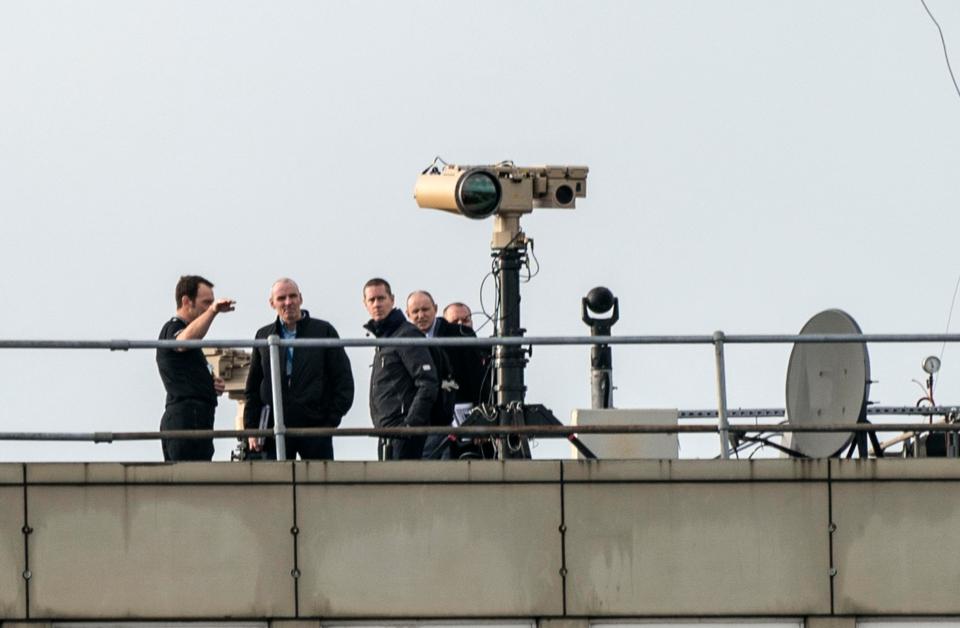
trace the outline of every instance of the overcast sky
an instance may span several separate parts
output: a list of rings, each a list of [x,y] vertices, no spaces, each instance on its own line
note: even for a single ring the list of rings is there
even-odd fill
[[[614,334],[794,333],[823,308],[847,310],[867,333],[943,332],[960,268],[956,242],[960,229],[960,101],[949,78],[937,30],[917,0],[533,2],[311,2],[171,1],[59,2],[6,0],[0,4],[0,274],[2,338],[153,339],[174,310],[173,288],[180,274],[199,273],[214,281],[217,295],[237,299],[237,311],[217,318],[208,338],[247,338],[274,317],[266,301],[273,279],[290,275],[301,284],[305,307],[349,337],[363,336],[362,283],[374,274],[388,277],[399,295],[426,288],[442,303],[460,299],[479,309],[481,281],[489,269],[490,224],[417,208],[411,195],[416,176],[437,154],[452,163],[585,164],[590,167],[588,194],[575,211],[542,210],[523,220],[542,269],[523,289],[523,323],[532,335],[585,334],[579,300],[593,285],[607,285],[620,297],[621,317]],[[0,351],[0,429],[7,431],[132,431],[157,429],[165,398],[151,351],[5,351]],[[712,348],[614,348],[616,406],[706,408],[715,404]],[[573,408],[589,406],[589,348],[536,348],[527,372],[528,401],[544,403],[566,422]],[[783,407],[788,347],[728,347],[729,402],[732,407]],[[874,402],[911,406],[919,396],[920,360],[941,346],[871,346]],[[2,444],[0,460],[161,460],[158,442],[114,445]],[[344,426],[369,426],[367,392],[371,349],[350,350],[358,393]],[[960,2],[927,0],[945,32],[955,66],[960,66]],[[960,346],[946,349],[937,402],[960,402]],[[338,439],[338,459],[373,459],[373,440]],[[716,439],[685,440],[682,455],[716,455]],[[567,456],[568,446],[540,441],[536,457]],[[223,400],[215,427],[229,430],[236,405]],[[226,459],[233,443],[218,440],[216,459]]]

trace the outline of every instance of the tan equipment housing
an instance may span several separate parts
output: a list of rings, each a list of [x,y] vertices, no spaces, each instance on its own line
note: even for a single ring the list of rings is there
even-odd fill
[[[472,219],[481,219],[496,215],[496,222],[492,247],[499,248],[508,247],[519,234],[519,217],[538,208],[575,208],[576,199],[586,197],[587,166],[552,165],[527,167],[519,167],[508,161],[494,165],[472,166],[445,164],[442,171],[434,165],[417,178],[414,194],[418,207],[442,210],[463,215]]]
[[[204,348],[203,352],[207,361],[211,366],[215,377],[223,378],[225,385],[225,391],[229,398],[237,402],[238,410],[235,420],[235,429],[240,430],[244,429],[243,415],[245,402],[244,389],[251,362],[251,353],[243,350],[218,348]]]

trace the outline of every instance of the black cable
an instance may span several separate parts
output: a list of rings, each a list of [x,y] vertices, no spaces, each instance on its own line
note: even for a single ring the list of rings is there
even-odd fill
[[[752,447],[756,447],[756,443],[752,442],[742,442],[734,448],[732,453],[736,454],[739,459],[739,454],[747,450]],[[757,437],[771,437],[776,435],[772,433],[760,433]],[[723,457],[719,454],[713,458],[716,459],[720,459]],[[753,454],[751,453],[750,458]]]
[[[499,249],[500,253],[494,257],[491,266],[491,272],[498,280],[501,271],[500,262],[503,257],[503,253],[511,247],[511,245],[524,235],[522,232],[518,232],[505,247]],[[498,284],[497,298],[494,309],[495,319],[495,335],[498,335],[501,330],[499,324],[514,312],[500,312],[501,306],[499,288],[499,281]],[[522,282],[527,283],[535,274],[530,276],[529,259],[526,255],[526,248],[524,248],[521,263],[527,267],[528,271],[528,277],[525,281],[521,278]],[[537,262],[538,268],[537,274],[539,271],[539,262]],[[533,240],[530,240],[531,245]]]
[[[540,264],[535,254],[534,247],[534,240],[530,238],[529,243],[529,257],[527,260],[526,264],[528,271],[528,277],[526,281],[528,282],[539,274],[540,270]],[[530,274],[530,262],[531,258],[534,263],[537,269]]]
[[[960,87],[958,84],[951,65],[946,44],[944,35],[941,27],[924,0],[920,0],[923,7],[935,25],[939,33],[949,74],[958,96],[960,98]]]
[[[481,309],[484,316],[487,319],[480,328],[491,322],[494,324],[494,336],[498,335],[499,326],[498,315],[500,307],[499,276],[501,271],[498,262],[500,257],[493,257],[491,261],[491,269],[484,278],[481,284]],[[483,287],[487,279],[494,278],[495,288],[494,305],[493,303],[492,313],[487,311],[483,301]]]
[[[492,312],[488,312],[482,303],[481,306],[484,315],[487,319],[484,326],[488,323],[493,323],[493,336],[498,335],[499,324],[498,321],[498,315],[500,307],[499,277],[500,271],[496,258],[491,260],[491,269],[484,279],[485,282],[487,278],[493,278],[495,291]]]
[[[801,458],[810,458],[807,455],[795,450],[778,444],[773,442],[768,438],[754,437],[743,435],[740,439],[749,442],[759,443],[771,447],[789,455],[792,457]]]
[[[485,365],[484,374],[480,384],[480,390],[479,390],[481,398],[477,400],[480,405],[482,405],[482,392],[488,378],[491,378],[493,369],[492,367],[493,359],[491,352],[490,358]],[[487,403],[492,405],[494,401],[495,391],[494,391],[491,379],[491,384],[489,392],[487,396]]]
[[[500,254],[491,257],[491,269],[484,278],[481,283],[480,304],[482,313],[486,320],[478,329],[480,329],[490,322],[494,322],[494,335],[497,335],[499,330],[499,321],[503,317],[498,317],[500,306],[499,277],[501,271],[499,262],[502,258],[502,249]],[[487,311],[483,301],[483,289],[486,282],[491,276],[495,279],[495,295],[492,313]],[[517,236],[516,236],[509,242],[508,246],[515,241]]]
[[[499,306],[499,290],[495,291],[493,314],[487,311],[484,301],[484,288],[488,279],[492,277],[497,280],[499,272],[496,262],[496,257],[491,262],[491,269],[483,278],[480,285],[480,296],[479,300],[481,313],[485,321],[474,329],[475,333],[481,331],[484,327],[492,322],[496,328],[496,321],[495,317]],[[487,401],[488,405],[493,405],[495,396],[493,381],[493,355],[491,351],[480,386],[481,391],[488,378],[491,380],[490,390]],[[493,334],[496,335],[496,329]]]
[[[502,256],[502,252],[512,247],[513,244],[518,241],[518,238],[525,237],[525,233],[521,230],[518,230],[516,234],[512,238],[505,246],[496,248],[495,251],[499,251],[498,255],[494,256],[496,258]]]
[[[950,306],[947,320],[945,334],[949,334],[950,326],[951,323],[958,292],[960,289],[960,276],[958,276]],[[939,357],[941,361],[945,352],[946,344],[947,344],[945,340],[942,345]],[[939,381],[935,381],[934,389],[937,382]]]
[[[449,165],[438,155],[428,167],[423,170],[421,174],[440,174],[441,172],[440,168],[437,167],[437,163],[443,164],[443,166]]]
[[[493,312],[494,335],[499,336],[502,332],[502,304],[500,288],[500,275],[502,271],[501,267],[499,263],[499,258],[496,258],[491,261],[491,271],[493,274],[495,286],[495,296]]]
[[[496,286],[495,298],[493,312],[494,335],[499,336],[502,332],[502,326],[503,320],[500,287],[500,277],[502,270],[500,264],[500,258],[496,257],[491,262],[491,272],[494,278]]]
[[[783,437],[783,433],[765,432],[760,432],[754,437],[750,438],[746,438],[748,432],[741,430],[734,430],[733,427],[748,427],[739,425],[737,426],[731,426],[731,431],[736,431],[739,439],[742,443],[733,448],[733,452],[739,456],[739,453],[743,452],[752,447],[759,444],[758,450],[770,443],[768,439],[774,437]],[[778,424],[783,425],[789,422],[786,421],[782,421]],[[750,454],[750,459],[758,451],[755,451]],[[720,459],[719,455],[713,459]]]
[[[486,273],[480,285],[480,310],[485,321],[475,328],[475,332],[478,332],[495,319],[488,313],[484,304],[483,296],[484,288],[487,280],[494,275],[493,271]]]
[[[502,305],[499,287],[500,274],[502,270],[501,265],[505,251],[511,249],[515,243],[526,237],[522,231],[518,231],[504,247],[499,248],[497,254],[492,256],[490,270],[483,278],[480,285],[480,311],[485,321],[474,329],[478,332],[493,321],[494,327],[494,336],[500,336],[502,323],[511,313],[501,311]],[[527,269],[527,277],[523,282],[528,282],[540,272],[540,264],[533,251],[533,240],[528,240],[530,252],[536,267],[535,271],[531,269],[530,258],[524,254],[522,262]],[[484,292],[486,283],[490,278],[494,279],[496,289],[492,312],[488,311],[484,298]],[[488,377],[493,381],[493,355],[488,363],[481,385],[481,390]],[[491,385],[488,402],[493,405],[495,397],[494,387]],[[526,254],[526,245],[522,250]]]

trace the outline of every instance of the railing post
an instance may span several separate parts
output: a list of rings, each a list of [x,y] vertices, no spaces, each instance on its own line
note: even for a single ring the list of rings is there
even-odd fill
[[[713,334],[716,362],[716,370],[718,405],[718,415],[720,431],[721,449],[721,454],[723,459],[729,459],[730,455],[729,426],[727,414],[727,406],[725,372],[724,345],[725,335],[722,331],[717,331]]]
[[[277,460],[281,461],[286,460],[285,433],[285,428],[283,412],[282,385],[282,375],[279,340],[279,336],[271,333],[268,337],[272,390],[272,404],[274,423],[275,441]]]

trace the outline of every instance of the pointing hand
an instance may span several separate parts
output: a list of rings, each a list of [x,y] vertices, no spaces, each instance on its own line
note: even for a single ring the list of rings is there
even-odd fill
[[[210,307],[217,313],[235,311],[235,301],[227,298],[217,299]]]

